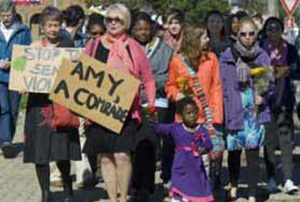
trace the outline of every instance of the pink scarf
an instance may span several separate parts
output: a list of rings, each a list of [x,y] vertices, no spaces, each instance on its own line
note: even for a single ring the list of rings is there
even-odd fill
[[[97,49],[101,39],[111,44],[107,64],[109,67],[123,71],[128,73],[141,80],[143,84],[146,88],[146,94],[148,99],[149,105],[154,106],[155,94],[155,81],[152,72],[151,68],[150,63],[141,46],[137,42],[126,35],[122,35],[120,38],[115,38],[108,34],[91,40],[87,42],[86,46],[85,51],[89,56],[96,57]],[[139,108],[140,108],[141,102],[140,92],[138,92],[137,97],[133,104],[132,113],[132,117],[137,119],[141,122],[141,116]]]
[[[164,35],[164,41],[172,48],[177,52],[179,52],[182,42],[183,38],[183,31],[181,32],[180,37],[178,40],[175,39],[169,31],[166,31]]]

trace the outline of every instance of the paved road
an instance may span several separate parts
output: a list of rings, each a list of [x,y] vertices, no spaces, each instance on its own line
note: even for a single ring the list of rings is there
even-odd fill
[[[34,165],[22,163],[23,157],[22,149],[23,145],[23,133],[24,113],[20,113],[17,132],[15,139],[15,146],[18,152],[16,158],[7,160],[0,156],[0,202],[40,202],[40,192],[35,173]],[[108,201],[107,196],[102,184],[98,184],[96,188],[83,190],[75,190],[76,202],[86,202],[99,201],[104,202]],[[261,162],[262,171],[258,175],[262,180],[260,184],[260,193],[262,201],[277,202],[285,201],[294,202],[300,202],[300,196],[299,194],[292,196],[279,192],[279,193],[270,195],[263,189],[265,177],[264,165],[261,158],[262,164]],[[300,134],[296,134],[296,144],[297,146],[294,151],[294,162],[296,162],[294,176],[298,185],[300,184]],[[168,201],[168,197],[163,200],[164,193],[168,193],[164,189],[159,179],[159,173],[157,173],[157,185],[155,194],[152,198],[151,202],[159,202]],[[243,182],[243,177],[241,180],[241,190],[239,193],[240,197],[238,201],[242,202],[247,201],[245,198],[245,190],[246,186]],[[62,201],[62,190],[58,188],[53,188],[55,202]],[[224,161],[224,168],[223,181],[225,188],[228,182],[226,161]],[[220,191],[217,193],[217,201],[224,202],[224,191]],[[242,170],[241,177],[245,176],[244,170]],[[278,163],[278,170],[282,166]],[[279,176],[279,180],[280,182],[283,176]]]

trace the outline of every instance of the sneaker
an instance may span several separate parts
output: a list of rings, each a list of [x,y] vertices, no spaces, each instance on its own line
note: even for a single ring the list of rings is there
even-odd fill
[[[6,158],[13,158],[15,157],[15,153],[14,148],[12,144],[8,142],[4,142],[6,143],[3,143],[1,148],[3,153],[3,156]]]
[[[277,190],[277,185],[275,179],[274,178],[270,178],[266,186],[266,189],[271,193],[273,193],[277,191],[278,189]]]
[[[284,191],[289,194],[293,194],[293,193],[298,191],[298,187],[294,185],[294,182],[292,180],[288,179],[285,183],[284,187]]]
[[[250,196],[248,199],[248,202],[256,202],[256,198],[254,196]]]

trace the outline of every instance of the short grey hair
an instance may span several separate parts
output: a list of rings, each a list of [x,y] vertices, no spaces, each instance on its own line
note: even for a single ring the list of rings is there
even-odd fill
[[[109,6],[106,10],[106,18],[108,14],[108,13],[112,11],[114,11],[116,12],[118,17],[121,19],[124,24],[125,29],[128,30],[130,29],[131,23],[131,15],[129,10],[125,5],[120,3],[116,3]],[[107,25],[107,23],[105,20],[105,24]]]
[[[13,11],[11,12],[16,12],[16,8],[15,3],[11,0],[2,0],[1,4],[0,5],[0,12],[8,12]]]

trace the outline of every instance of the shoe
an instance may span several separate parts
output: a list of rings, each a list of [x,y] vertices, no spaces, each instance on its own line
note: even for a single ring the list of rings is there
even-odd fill
[[[256,202],[256,198],[254,196],[250,196],[248,199],[248,202]]]
[[[135,202],[148,202],[150,197],[150,192],[148,190],[143,189],[136,191],[136,192],[132,201]]]
[[[12,144],[8,142],[4,142],[6,143],[3,143],[1,148],[3,153],[3,156],[6,158],[13,158],[15,157],[15,153],[14,148]]]
[[[230,189],[227,196],[227,201],[236,201],[237,199],[237,187],[234,187],[230,188]]]
[[[278,190],[276,182],[274,178],[270,178],[266,186],[266,189],[271,193],[273,193],[277,191]]]
[[[298,191],[298,187],[294,185],[294,182],[292,180],[288,179],[285,183],[284,188],[283,188],[286,193],[291,194],[292,194]]]

